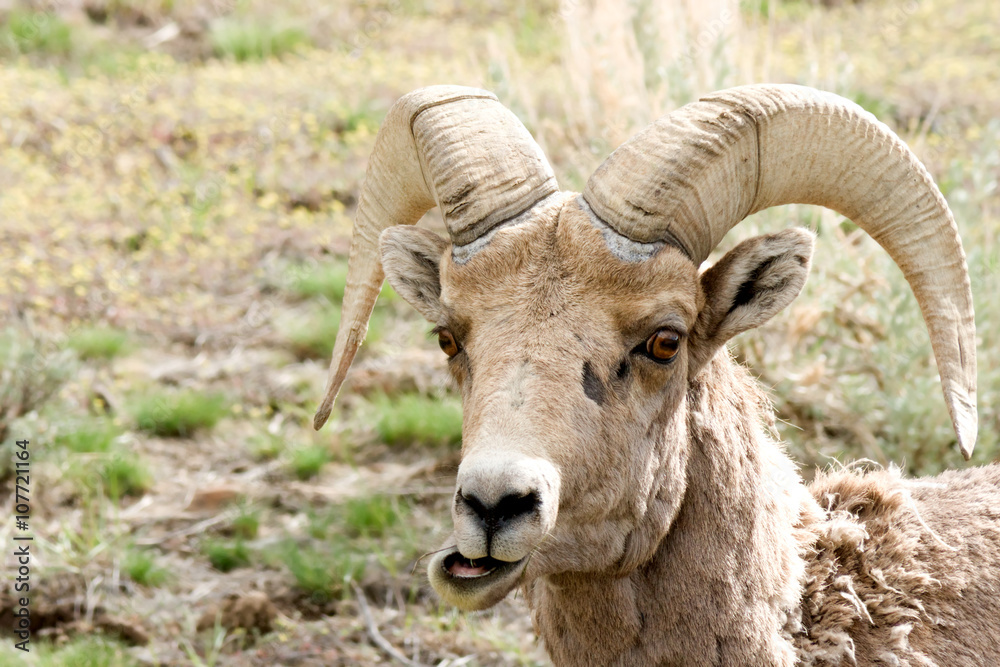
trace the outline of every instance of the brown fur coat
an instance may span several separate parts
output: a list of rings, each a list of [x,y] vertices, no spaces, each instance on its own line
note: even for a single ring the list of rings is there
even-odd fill
[[[817,542],[806,554],[807,569],[802,604],[802,627],[792,636],[802,665],[879,665],[961,667],[985,666],[982,656],[1000,654],[1000,619],[994,618],[1000,583],[1000,465],[961,471],[950,471],[933,478],[903,480],[896,469],[864,472],[852,468],[820,475],[809,489],[826,514],[811,527]]]

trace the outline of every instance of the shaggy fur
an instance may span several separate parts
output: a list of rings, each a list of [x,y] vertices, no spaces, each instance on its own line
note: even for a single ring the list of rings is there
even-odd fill
[[[820,475],[809,489],[824,510],[824,518],[809,527],[816,539],[808,553],[802,607],[803,629],[793,638],[803,665],[994,665],[1000,655],[1000,636],[997,632],[997,597],[1000,593],[1000,466],[985,468],[946,472],[938,477],[920,480],[903,480],[897,470],[867,472],[850,469]]]

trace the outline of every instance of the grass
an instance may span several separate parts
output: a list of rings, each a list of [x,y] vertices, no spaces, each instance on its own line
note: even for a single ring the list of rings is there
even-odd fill
[[[460,401],[453,397],[439,399],[411,393],[392,397],[382,396],[377,397],[374,403],[377,409],[376,432],[381,440],[392,446],[414,444],[437,445],[455,445],[461,441],[462,427],[462,414]]]
[[[329,507],[324,511],[320,512],[310,509],[307,515],[308,521],[307,528],[307,532],[309,536],[316,540],[326,540],[328,536],[338,534],[341,529],[340,519],[343,517],[338,507]]]
[[[296,27],[280,27],[270,23],[264,23],[241,18],[225,18],[213,22],[211,30],[211,42],[216,56],[238,62],[257,61],[280,57],[301,49],[309,44],[309,37],[304,31]]]
[[[0,28],[0,54],[5,53],[9,55],[38,53],[43,55],[66,56],[71,52],[73,47],[71,27],[54,12],[30,11],[15,10],[9,14],[5,22]]]
[[[137,455],[129,452],[115,454],[104,462],[100,467],[100,474],[105,492],[108,497],[115,500],[128,496],[138,496],[150,489],[153,480],[148,468]]]
[[[201,429],[211,429],[229,410],[229,402],[223,395],[216,393],[205,393],[186,390],[184,391],[161,391],[149,393],[137,399],[132,408],[134,420],[139,429],[151,435],[167,437],[186,437]]]
[[[21,661],[13,662],[6,664],[32,664],[38,667],[131,667],[141,664],[131,656],[126,647],[120,642],[97,635],[81,635],[68,640],[65,644],[55,645],[45,642],[37,643],[32,637],[31,650],[37,654],[37,661],[25,663]]]
[[[76,352],[79,357],[86,360],[97,359],[111,359],[127,351],[129,339],[127,333],[117,329],[105,327],[90,327],[77,330],[70,335],[67,342],[67,346]]]
[[[237,515],[230,524],[230,532],[237,538],[251,540],[256,538],[258,534],[260,525],[260,512],[246,504],[242,504]]]
[[[213,567],[221,572],[229,572],[237,568],[250,566],[251,560],[250,550],[241,538],[231,541],[208,540],[203,546],[203,551]]]
[[[284,336],[288,347],[299,360],[314,359],[329,361],[332,352],[341,318],[340,306],[327,304],[317,309],[313,309],[305,316],[294,319],[285,325]],[[385,321],[384,311],[375,310],[368,324],[368,331],[363,349],[367,349],[368,345],[381,339]]]
[[[290,269],[287,281],[288,285],[287,290],[290,294],[299,298],[310,298],[323,297],[334,303],[342,303],[347,277],[347,262],[335,262],[314,266],[302,264],[294,266]],[[399,297],[387,281],[382,286],[378,299],[378,304],[397,301]]]
[[[131,580],[140,585],[150,587],[160,587],[170,579],[170,573],[166,569],[157,565],[156,560],[150,552],[143,550],[130,550],[125,557],[122,568],[125,573]]]
[[[330,305],[317,312],[311,313],[304,318],[292,322],[285,331],[285,337],[288,342],[289,349],[300,359],[329,359],[331,355],[340,322],[340,309],[336,306]]]
[[[317,266],[307,265],[296,265],[291,268],[288,275],[288,292],[296,297],[305,298],[325,297],[330,301],[338,304],[342,302],[346,283],[347,271],[347,262],[335,262]]]
[[[248,443],[248,449],[255,460],[260,461],[268,461],[276,459],[282,454],[285,448],[285,438],[281,435],[264,432],[253,435]]]
[[[39,409],[54,396],[77,368],[72,354],[60,348],[55,342],[21,328],[10,327],[0,332],[0,442],[5,441],[13,421]],[[0,464],[1,471],[9,460],[6,456]]]
[[[340,508],[348,534],[355,536],[375,538],[382,537],[387,531],[395,526],[408,515],[407,509],[397,498],[384,495],[375,495],[367,497],[350,499]]]
[[[362,555],[352,550],[347,543],[335,539],[320,546],[302,545],[289,540],[281,547],[279,556],[284,565],[294,578],[298,588],[319,602],[327,601],[340,595],[349,581],[360,579],[365,570],[365,562]]]
[[[114,441],[121,433],[121,429],[108,419],[81,419],[70,424],[54,438],[54,444],[76,454],[91,453],[108,453],[112,449]]]
[[[333,536],[348,536],[354,538],[376,539],[384,537],[409,516],[410,511],[407,505],[397,497],[380,494],[365,497],[353,498],[341,504],[328,507],[318,512],[311,509],[308,513],[307,533],[315,540],[325,541]]]
[[[289,458],[289,469],[296,478],[305,481],[318,475],[322,468],[332,458],[329,449],[322,445],[307,445],[291,450]]]

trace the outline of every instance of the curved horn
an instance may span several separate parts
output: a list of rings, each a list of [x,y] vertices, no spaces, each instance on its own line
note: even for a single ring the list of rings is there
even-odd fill
[[[975,329],[970,280],[955,221],[944,199],[923,165],[889,128],[859,106],[836,95],[794,85],[761,85],[739,87],[715,93],[659,119],[615,151],[589,179],[584,196],[594,213],[625,238],[644,243],[666,241],[679,247],[696,263],[701,263],[729,230],[752,213],[780,204],[797,203],[821,205],[843,214],[872,236],[900,267],[920,305],[938,365],[943,390],[962,454],[970,459],[977,435]]]
[[[469,244],[505,220],[518,215],[558,189],[553,173],[540,148],[517,118],[487,91],[457,86],[433,86],[411,92],[394,103],[378,133],[356,213],[341,320],[333,352],[324,399],[313,420],[317,431],[326,422],[342,383],[367,330],[368,322],[384,277],[378,252],[379,236],[384,229],[397,224],[415,224],[432,206],[439,205],[454,246]]]

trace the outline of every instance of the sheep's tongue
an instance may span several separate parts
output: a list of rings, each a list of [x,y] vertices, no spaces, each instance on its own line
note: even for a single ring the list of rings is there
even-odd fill
[[[468,577],[486,574],[489,570],[486,566],[487,559],[481,559],[478,563],[474,560],[469,560],[459,556],[452,561],[448,568],[449,572],[454,576]]]

